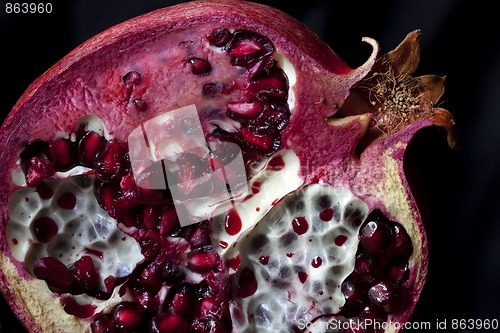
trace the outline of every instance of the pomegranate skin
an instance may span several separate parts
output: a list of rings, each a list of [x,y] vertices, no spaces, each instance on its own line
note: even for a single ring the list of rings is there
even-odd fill
[[[230,26],[263,34],[271,40],[279,53],[287,57],[297,70],[297,83],[294,87],[295,102],[290,123],[283,133],[283,148],[293,150],[308,169],[301,170],[305,185],[320,182],[349,189],[368,204],[370,210],[378,209],[404,226],[412,236],[414,251],[410,259],[411,273],[405,285],[412,285],[411,291],[403,301],[407,305],[403,311],[392,313],[390,319],[394,322],[405,322],[409,320],[424,284],[427,273],[427,242],[419,211],[404,173],[404,151],[417,131],[425,127],[437,125],[446,127],[449,131],[449,143],[453,145],[453,129],[451,117],[443,111],[434,108],[436,96],[432,96],[431,103],[418,102],[430,110],[425,118],[419,118],[382,136],[371,139],[358,156],[356,150],[364,137],[373,129],[370,123],[376,113],[372,105],[346,99],[359,93],[361,101],[367,97],[362,92],[363,79],[382,65],[377,43],[370,39],[366,39],[375,49],[364,65],[354,70],[350,68],[323,42],[305,26],[275,9],[262,5],[226,0],[222,1],[196,1],[152,12],[113,27],[94,37],[77,48],[56,64],[31,85],[16,104],[0,130],[0,140],[3,144],[0,173],[0,289],[15,312],[31,332],[84,332],[91,324],[64,313],[57,300],[52,298],[42,281],[33,279],[20,263],[13,259],[5,237],[5,227],[9,217],[7,204],[9,197],[17,187],[12,181],[12,172],[25,145],[34,139],[51,140],[60,129],[71,131],[76,121],[90,110],[99,117],[108,130],[117,140],[125,142],[129,133],[143,122],[156,116],[171,105],[163,103],[160,97],[148,100],[147,108],[138,113],[123,104],[122,83],[110,76],[127,67],[128,54],[140,53],[150,45],[154,52],[160,52],[159,46],[169,35],[206,27]],[[417,48],[418,36],[416,32],[407,37],[406,44],[410,49]],[[116,50],[127,50],[125,57],[117,59]],[[326,142],[332,145],[330,149],[317,149]],[[74,103],[67,103],[68,96],[76,96]],[[103,75],[94,75],[104,68]],[[409,69],[406,74],[411,74],[414,69]],[[114,75],[121,78],[125,73]]]

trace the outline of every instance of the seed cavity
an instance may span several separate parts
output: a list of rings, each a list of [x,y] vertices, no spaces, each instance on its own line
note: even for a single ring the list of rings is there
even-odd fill
[[[189,58],[188,62],[191,68],[191,72],[196,75],[204,76],[210,74],[212,67],[208,60],[200,58]]]
[[[296,326],[296,320],[302,319],[307,322],[324,315],[331,315],[339,312],[345,301],[344,295],[339,287],[354,269],[354,262],[346,259],[355,257],[359,242],[357,235],[361,226],[354,227],[349,215],[342,214],[349,206],[356,207],[359,213],[354,219],[364,219],[368,214],[368,206],[354,196],[348,190],[332,187],[328,185],[313,184],[301,188],[287,195],[272,208],[248,233],[241,236],[236,246],[239,251],[241,263],[233,278],[234,283],[238,283],[243,269],[252,270],[259,287],[250,297],[238,298],[231,309],[232,317],[240,316],[241,320],[233,320],[233,329],[237,331],[279,332],[285,328],[289,330]],[[338,220],[333,218],[328,224],[320,219],[320,212],[326,208],[319,208],[319,201],[328,202],[332,205],[338,202],[343,204],[334,207],[341,212]],[[258,305],[273,310],[273,321],[258,323],[250,317],[258,311]],[[346,236],[343,246],[336,246],[335,239],[340,235]],[[299,314],[297,318],[287,319],[289,313]],[[265,238],[266,242],[255,241]]]

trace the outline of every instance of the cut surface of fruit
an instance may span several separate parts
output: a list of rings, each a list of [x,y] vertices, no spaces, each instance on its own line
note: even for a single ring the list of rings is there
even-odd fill
[[[17,315],[31,332],[268,332],[303,332],[303,324],[314,332],[331,319],[345,324],[368,320],[403,324],[409,320],[424,284],[427,271],[427,243],[421,217],[405,175],[405,151],[413,136],[422,128],[435,125],[447,128],[450,145],[454,144],[453,120],[449,112],[435,106],[443,92],[443,79],[436,77],[412,78],[418,61],[418,32],[410,33],[396,49],[383,56],[376,41],[365,37],[374,50],[362,66],[352,70],[317,36],[297,21],[270,7],[237,0],[193,1],[143,15],[101,33],[69,54],[29,87],[0,129],[0,141],[4,145],[0,162],[0,289]]]

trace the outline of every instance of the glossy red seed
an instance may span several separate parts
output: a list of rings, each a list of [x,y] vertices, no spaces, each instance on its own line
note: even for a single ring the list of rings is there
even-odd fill
[[[158,234],[153,231],[140,229],[137,239],[141,248],[141,253],[148,259],[154,259],[160,253],[161,247],[161,240]]]
[[[43,156],[35,156],[30,159],[26,164],[25,172],[25,176],[26,184],[31,187],[37,186],[41,181],[50,177],[55,174],[55,170],[54,166],[50,160]]]
[[[188,62],[191,68],[191,72],[196,75],[201,75],[199,76],[207,75],[211,72],[212,68],[211,64],[205,59],[199,58],[192,58],[188,60]]]
[[[186,320],[181,316],[177,314],[163,313],[153,318],[151,326],[151,333],[184,333],[188,332],[188,326]]]
[[[186,286],[181,286],[177,291],[171,301],[170,309],[174,312],[183,316],[188,316],[193,310],[194,296],[191,290]]]
[[[162,269],[162,274],[165,281],[166,282],[171,285],[172,284],[181,282],[183,279],[185,274],[177,264],[172,260],[167,260],[165,264]]]
[[[210,233],[209,225],[206,223],[201,223],[196,225],[191,233],[188,238],[188,240],[190,244],[193,249],[199,248],[211,244]]]
[[[106,210],[111,217],[116,217],[115,210],[116,200],[118,197],[119,192],[119,188],[113,184],[109,183],[104,183],[99,185],[97,191],[97,199],[101,207]]]
[[[377,282],[370,287],[368,291],[368,296],[370,303],[374,305],[388,313],[395,312],[393,311],[397,310],[401,303],[401,292],[399,288],[392,282],[388,280],[382,280]]]
[[[140,308],[135,303],[129,302],[123,302],[116,305],[113,309],[112,314],[115,325],[118,329],[125,331],[130,331],[139,326],[142,322],[144,318],[144,314]]]
[[[406,282],[409,278],[410,274],[408,263],[402,262],[398,262],[393,264],[392,264],[388,267],[387,272],[387,277],[391,279],[393,281],[399,284]]]
[[[90,256],[83,256],[68,268],[74,277],[74,279],[70,290],[72,294],[80,294],[85,293],[91,290],[95,290],[99,288],[100,284],[100,277],[98,272],[96,271],[94,263]]]
[[[361,286],[357,284],[351,280],[345,280],[341,286],[341,290],[345,298],[345,303],[342,309],[343,313],[350,316],[356,315],[360,312],[363,307],[365,297],[364,295],[364,291]]]
[[[210,271],[215,271],[217,268],[220,260],[218,254],[212,250],[207,251],[203,251],[195,253],[190,253],[188,260],[188,267],[193,271],[199,273],[207,273]]]
[[[179,225],[179,222],[175,208],[171,207],[165,207],[161,213],[160,226],[159,231],[160,235],[164,235],[168,233],[174,229],[175,227]]]
[[[160,207],[156,206],[149,205],[145,205],[142,210],[142,221],[146,229],[151,230],[156,230],[156,227],[157,229],[160,218]]]
[[[223,28],[219,28],[215,30],[208,36],[208,41],[213,45],[217,47],[221,47],[226,45],[229,41],[231,39],[232,35],[227,29]]]
[[[141,305],[143,309],[153,312],[157,310],[158,304],[154,294],[150,293],[149,291],[143,290],[138,290],[135,295],[137,302]]]
[[[412,241],[410,237],[402,225],[398,223],[393,223],[391,226],[391,234],[390,243],[388,247],[386,252],[386,256],[392,259],[406,260],[410,257],[413,252],[413,248]]]
[[[93,321],[91,325],[91,329],[92,333],[114,333],[115,331],[115,326],[112,319],[111,315],[107,314],[99,316],[96,320]]]
[[[88,167],[92,167],[94,165],[94,161],[96,157],[102,150],[105,142],[104,138],[95,132],[88,132],[83,136],[78,145],[78,157],[80,165]]]
[[[163,281],[162,271],[163,263],[157,258],[146,267],[141,273],[139,279],[139,283],[147,290],[151,292],[156,294],[161,289]]]
[[[214,313],[216,313],[218,308],[218,304],[216,300],[212,297],[207,297],[200,301],[199,313],[200,317],[204,318],[208,318],[212,317]]]
[[[356,258],[354,269],[352,274],[354,278],[358,281],[366,282],[370,282],[376,279],[380,272],[378,262],[374,258],[369,255],[365,253],[360,253]]]
[[[53,163],[56,170],[61,171],[66,171],[77,165],[76,164],[76,148],[74,144],[71,140],[67,139],[60,138],[53,141],[49,146],[49,154],[50,158]]]
[[[106,181],[110,181],[120,179],[123,174],[125,165],[125,151],[124,149],[117,140],[110,140],[107,144],[103,150],[96,157],[94,161],[93,168],[97,177],[101,179]]]
[[[373,255],[377,255],[388,247],[390,240],[391,234],[390,230],[388,226],[385,222],[375,221],[369,221],[361,228],[360,233],[360,246],[364,252]]]
[[[34,264],[33,272],[36,277],[47,282],[47,284],[62,293],[69,291],[74,279],[73,275],[67,267],[63,263],[56,259],[51,257],[44,257],[36,260]]]

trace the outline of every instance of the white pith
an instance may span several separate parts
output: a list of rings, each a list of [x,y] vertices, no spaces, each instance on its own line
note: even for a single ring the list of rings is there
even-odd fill
[[[9,219],[6,229],[6,237],[13,257],[24,264],[27,270],[31,273],[36,259],[49,256],[57,259],[66,265],[71,265],[84,255],[91,256],[101,279],[101,289],[105,290],[104,279],[109,276],[122,277],[129,275],[140,261],[144,259],[139,246],[135,240],[119,230],[116,221],[104,210],[98,204],[94,194],[93,177],[87,176],[77,176],[59,180],[50,180],[45,183],[55,191],[51,199],[42,199],[35,188],[22,188],[13,193],[9,201]],[[48,243],[40,243],[34,234],[32,223],[38,218],[47,216],[51,217],[58,226],[58,233]],[[72,209],[65,209],[58,206],[57,199],[66,192],[73,193],[76,197],[76,206]],[[87,250],[98,251],[102,256],[96,255]]]
[[[242,235],[236,246],[240,256],[241,264],[233,279],[235,289],[239,288],[241,271],[248,266],[254,273],[258,287],[254,294],[245,298],[237,298],[231,308],[231,312],[235,331],[240,333],[261,332],[290,332],[291,327],[297,327],[300,322],[310,322],[321,315],[338,313],[345,302],[340,286],[347,276],[353,271],[355,254],[358,246],[358,233],[361,223],[353,224],[353,220],[364,221],[368,213],[368,206],[346,189],[332,187],[328,185],[312,184],[288,195],[269,211],[267,215],[259,221],[255,228]],[[331,199],[331,206],[335,213],[331,221],[326,222],[321,220],[319,215],[322,209],[318,207],[318,200],[321,195]],[[305,233],[297,236],[292,227],[293,219],[300,216],[305,217],[309,226]],[[286,234],[298,237],[288,245],[281,244]],[[269,240],[264,245],[258,246],[252,243],[258,237],[265,237]],[[334,240],[340,235],[348,236],[340,247]],[[322,258],[322,264],[316,268],[311,264],[315,257]],[[307,273],[307,278],[303,284],[298,276],[299,271]],[[269,262],[263,265],[261,261],[262,256],[269,256]],[[355,208],[358,215],[348,215]],[[303,203],[303,208],[297,207],[298,202]]]
[[[224,213],[218,215],[213,218],[211,238],[215,248],[223,258],[229,259],[237,255],[233,246],[238,240],[242,234],[251,229],[258,223],[273,206],[273,203],[298,188],[303,184],[303,179],[299,176],[300,168],[300,161],[294,152],[290,150],[282,150],[270,157],[282,156],[284,162],[284,166],[282,170],[276,171],[266,169],[270,158],[255,166],[250,177],[248,193],[252,194],[252,185],[260,181],[260,191],[249,198],[239,203],[234,207],[241,219],[242,224],[241,231],[234,235],[229,235],[225,229],[225,222],[226,214]],[[221,244],[225,244],[221,248]]]

